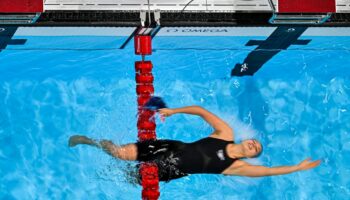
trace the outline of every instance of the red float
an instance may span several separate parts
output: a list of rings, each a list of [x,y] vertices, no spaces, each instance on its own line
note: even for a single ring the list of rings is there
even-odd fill
[[[136,91],[138,95],[142,94],[146,94],[151,95],[154,93],[154,89],[153,85],[137,85],[136,87]]]
[[[156,164],[154,163],[142,163],[139,171],[142,178],[142,184],[143,188],[142,195],[142,199],[148,199],[146,200],[154,199],[158,199],[160,194],[159,192],[158,179],[158,168]]]
[[[158,176],[158,169],[156,164],[152,163],[143,163],[140,168],[140,170],[143,170],[145,168],[149,169],[147,171],[143,171],[141,172],[141,176],[148,175],[154,175]]]
[[[152,179],[158,176],[158,169],[154,166],[147,166],[148,171],[147,169],[147,171],[143,171],[141,174],[145,179],[146,180]]]
[[[157,179],[156,181],[157,176],[152,175],[152,176],[147,177],[149,178],[144,178],[144,181],[142,183],[145,187],[147,184],[148,188],[157,189],[159,188],[158,183]]]
[[[139,118],[147,119],[151,119],[155,114],[155,111],[147,109],[143,109],[139,110]]]
[[[144,74],[148,73],[147,74],[152,72],[153,65],[152,65],[151,61],[139,61],[135,62],[135,67],[136,73],[140,73]]]
[[[141,73],[143,74],[136,74],[136,83],[139,84],[152,84],[154,79],[153,75],[151,74],[145,74]]]
[[[157,200],[159,198],[160,194],[158,190],[155,190],[149,189],[147,190],[143,190],[142,193],[143,198],[141,199],[146,200]]]
[[[134,37],[135,53],[135,54],[140,55],[151,55],[152,53],[152,47],[151,43],[152,39],[151,36],[147,35],[137,35]]]
[[[147,130],[154,131],[156,129],[156,125],[154,121],[140,121],[142,120],[138,121],[137,126],[139,130]]]
[[[155,131],[143,131],[139,130],[138,135],[139,141],[152,140],[156,140],[156,135]]]
[[[157,140],[155,138],[157,137],[154,135],[143,135],[139,137],[142,137],[138,140],[141,141]]]
[[[138,120],[140,122],[155,122],[155,120],[154,116],[151,116],[139,115]],[[147,130],[149,130],[148,128]]]
[[[138,122],[144,121],[147,122],[155,122],[155,118],[154,115],[150,114],[144,114],[140,113],[138,116]]]
[[[143,109],[142,106],[147,103],[150,98],[150,94],[146,94],[142,95],[139,95],[137,99],[137,100],[139,107],[139,111],[140,113]]]

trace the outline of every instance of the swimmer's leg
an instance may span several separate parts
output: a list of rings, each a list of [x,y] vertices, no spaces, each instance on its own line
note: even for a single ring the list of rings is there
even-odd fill
[[[98,142],[87,137],[86,136],[74,135],[69,138],[69,142],[68,145],[69,147],[73,147],[80,144],[84,144],[93,146],[97,147],[101,147],[100,146]]]
[[[111,141],[107,140],[103,140],[99,142],[91,139],[85,136],[84,136],[74,135],[76,136],[71,136],[69,140],[69,147],[73,147],[79,144],[84,144],[97,147],[97,148],[101,148],[103,150],[108,154],[116,158],[124,160],[136,160],[137,156],[137,146],[134,144],[129,144],[118,146],[114,144]]]

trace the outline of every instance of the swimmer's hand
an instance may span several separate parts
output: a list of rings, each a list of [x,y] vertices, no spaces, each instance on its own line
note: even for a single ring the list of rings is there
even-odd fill
[[[167,108],[161,108],[163,109],[158,109],[158,111],[161,116],[168,117],[176,113],[175,112],[173,109]]]
[[[311,161],[311,158],[308,158],[306,159],[299,164],[297,166],[298,170],[308,170],[316,167],[320,165],[321,161],[322,160]]]

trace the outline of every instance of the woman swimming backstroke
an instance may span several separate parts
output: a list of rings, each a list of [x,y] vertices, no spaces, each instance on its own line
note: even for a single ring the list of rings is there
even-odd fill
[[[214,128],[214,132],[207,137],[191,143],[187,143],[176,140],[154,140],[132,143],[119,146],[114,144],[108,140],[96,141],[85,136],[76,135],[69,138],[69,146],[73,147],[79,144],[84,144],[100,148],[110,155],[121,160],[138,161],[153,161],[158,165],[160,181],[167,181],[189,175],[202,173],[232,175],[255,177],[269,176],[287,174],[299,171],[311,169],[316,167],[320,164],[320,160],[313,161],[309,158],[296,165],[289,166],[269,167],[249,164],[249,163],[240,159],[245,158],[252,158],[260,155],[262,151],[262,146],[260,142],[255,139],[250,139],[244,140],[240,143],[234,143],[234,132],[230,126],[216,115],[199,106],[190,106],[186,107],[172,109],[168,108],[158,109],[159,113],[163,116],[168,117],[174,114],[181,113],[200,116]]]

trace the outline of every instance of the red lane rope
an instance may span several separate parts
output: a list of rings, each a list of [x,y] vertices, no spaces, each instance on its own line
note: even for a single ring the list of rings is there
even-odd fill
[[[143,108],[143,106],[150,98],[154,93],[152,69],[153,67],[151,61],[144,61],[144,56],[152,54],[151,36],[147,35],[137,35],[134,37],[135,47],[135,55],[142,55],[142,61],[135,61],[136,83],[136,88],[138,108],[138,119],[137,123],[138,131],[138,141],[152,140],[156,140],[156,131],[155,133],[156,125],[154,116],[156,112]],[[141,177],[142,191],[142,200],[157,200],[160,194],[159,189],[159,185],[158,168],[155,162],[145,162],[140,164],[139,173]]]

